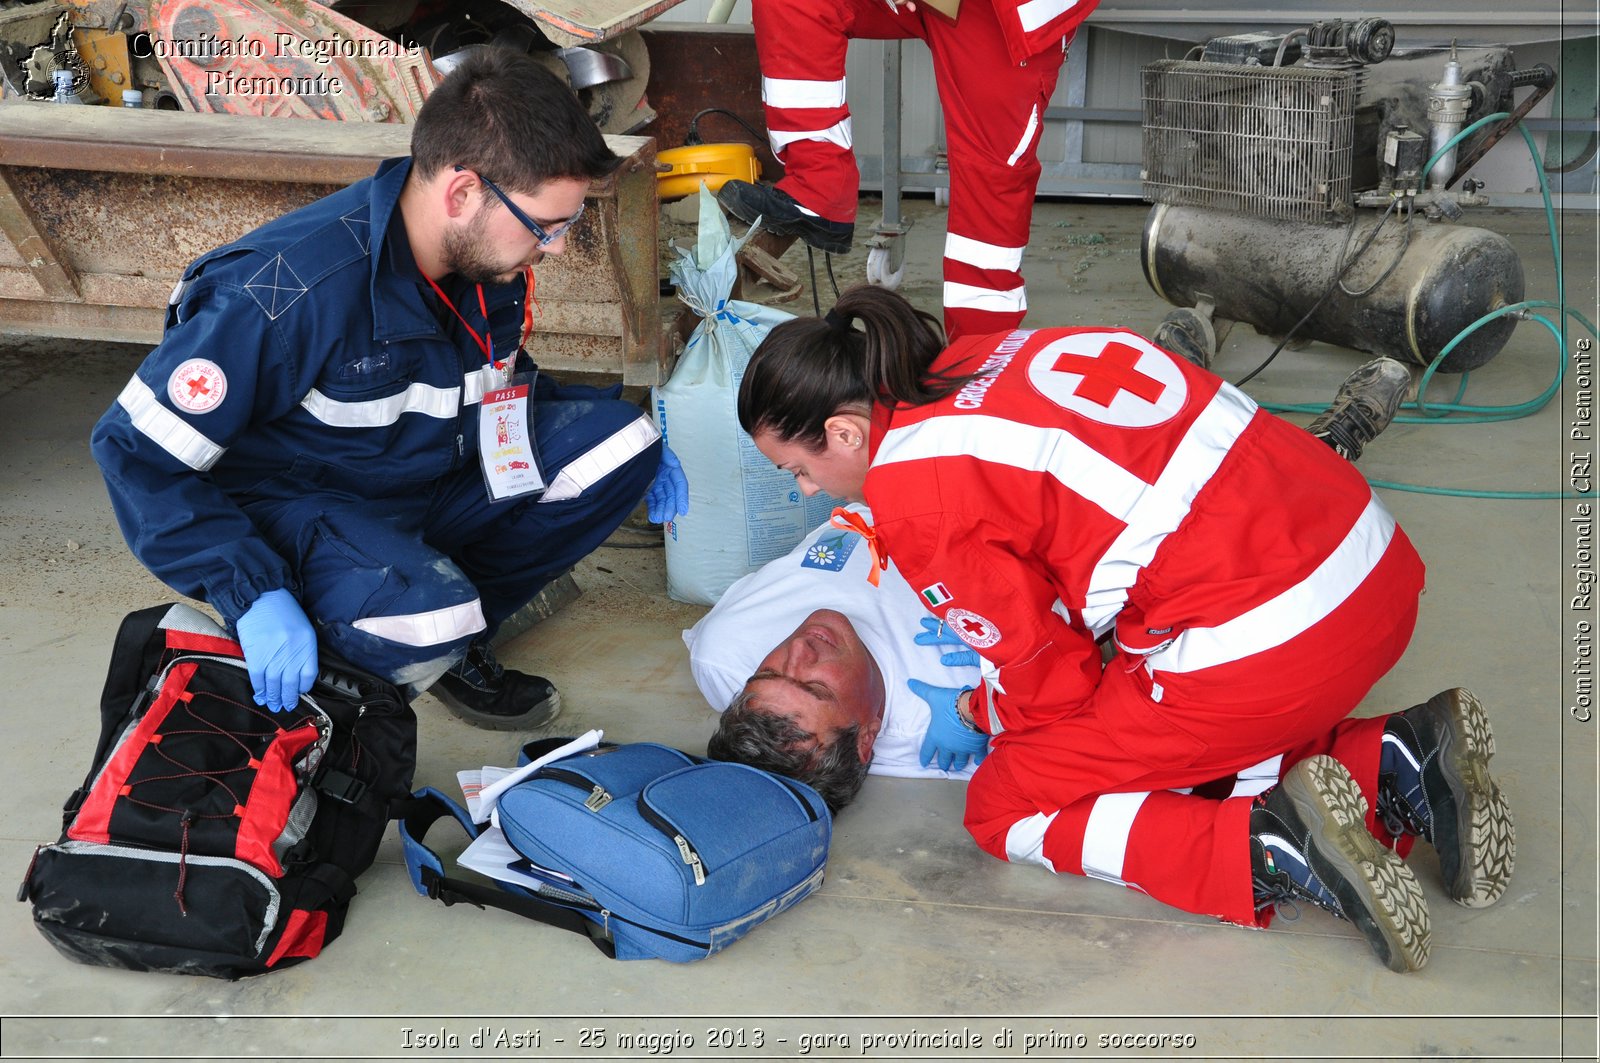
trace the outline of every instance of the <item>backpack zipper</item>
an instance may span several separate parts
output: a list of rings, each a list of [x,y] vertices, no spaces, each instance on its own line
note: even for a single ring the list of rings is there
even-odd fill
[[[693,870],[696,886],[705,885],[706,875],[702,859],[692,845],[677,828],[658,812],[647,804],[642,793],[637,802],[638,811],[644,819],[670,838],[678,848],[681,859]]]
[[[551,767],[546,767],[539,770],[535,778],[549,778],[580,789],[589,789],[590,792],[582,805],[592,812],[597,812],[613,800],[613,796],[599,784],[581,774],[563,769]]]
[[[816,822],[819,818],[818,813],[791,779],[774,774],[773,779],[786,787],[795,798],[807,815],[809,822]]]

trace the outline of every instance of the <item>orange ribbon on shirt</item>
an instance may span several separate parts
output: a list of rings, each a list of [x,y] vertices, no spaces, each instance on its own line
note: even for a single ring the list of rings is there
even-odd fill
[[[874,528],[866,523],[859,514],[838,506],[832,512],[829,519],[830,525],[845,531],[852,531],[862,536],[868,544],[872,558],[868,574],[868,583],[875,587],[879,585],[880,571],[887,568],[888,559],[882,548]]]

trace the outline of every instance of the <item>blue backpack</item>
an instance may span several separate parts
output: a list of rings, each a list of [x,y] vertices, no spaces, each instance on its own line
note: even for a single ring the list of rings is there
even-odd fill
[[[711,761],[654,743],[609,744],[550,763],[500,796],[498,820],[509,844],[547,881],[530,888],[498,881],[493,888],[447,875],[438,856],[421,842],[430,825],[449,814],[475,839],[481,830],[458,804],[431,787],[416,794],[399,824],[408,867],[417,892],[449,905],[461,901],[503,909],[588,936],[606,955],[618,959],[656,958],[683,963],[708,957],[818,889],[822,881],[831,835],[831,816],[820,794],[803,783],[741,764]],[[524,765],[566,741],[531,742],[522,752]]]

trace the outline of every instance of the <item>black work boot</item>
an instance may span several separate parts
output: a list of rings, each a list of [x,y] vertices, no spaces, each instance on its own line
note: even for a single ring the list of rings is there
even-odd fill
[[[556,718],[560,709],[560,694],[546,678],[503,668],[485,642],[470,646],[463,660],[448,671],[430,688],[430,692],[447,706],[453,714],[473,725],[492,730],[529,730],[544,727]]]
[[[762,229],[774,234],[796,236],[815,249],[831,253],[846,253],[852,248],[854,223],[831,221],[806,212],[791,196],[774,186],[730,179],[722,185],[717,197],[720,205],[735,217],[749,225],[754,225],[759,220]]]
[[[1341,384],[1331,405],[1307,426],[1308,431],[1330,445],[1339,454],[1351,461],[1359,459],[1366,444],[1387,428],[1392,421],[1411,384],[1410,370],[1396,359],[1381,357],[1359,366]]]
[[[1258,911],[1268,906],[1304,900],[1356,925],[1385,966],[1397,972],[1419,969],[1426,963],[1430,944],[1429,918],[1420,886],[1407,866],[1391,851],[1378,844],[1364,825],[1368,805],[1347,770],[1330,756],[1318,755],[1295,764],[1276,787],[1256,799],[1249,821],[1253,883]]]
[[[1158,326],[1150,338],[1155,345],[1179,356],[1202,368],[1209,368],[1215,354],[1216,332],[1210,320],[1197,309],[1180,307],[1169,312]]]
[[[1468,908],[1493,904],[1505,891],[1515,862],[1515,833],[1509,806],[1488,771],[1488,762],[1496,748],[1485,709],[1470,691],[1458,688],[1439,693],[1428,701],[1389,718],[1383,735],[1377,804],[1379,817],[1393,835],[1412,834],[1430,842],[1437,852],[1446,888],[1453,900]]]

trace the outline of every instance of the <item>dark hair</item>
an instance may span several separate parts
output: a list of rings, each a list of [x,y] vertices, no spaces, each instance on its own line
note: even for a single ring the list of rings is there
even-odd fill
[[[564,178],[592,180],[608,175],[620,161],[570,88],[529,56],[502,47],[475,47],[430,94],[416,117],[411,144],[414,171],[424,181],[448,166],[459,165],[489,178],[509,192],[533,193],[548,180]]]
[[[707,753],[711,759],[741,763],[799,780],[817,790],[835,815],[855,798],[865,780],[868,765],[861,760],[858,750],[859,725],[855,724],[839,729],[827,743],[798,725],[791,716],[759,711],[750,707],[750,691],[742,691],[722,714],[717,731],[708,742]]]
[[[738,398],[738,421],[749,435],[766,429],[783,441],[819,449],[824,443],[823,425],[829,417],[845,409],[868,413],[874,404],[918,406],[937,401],[964,385],[971,376],[929,372],[932,364],[944,348],[944,335],[937,319],[887,289],[863,284],[846,291],[826,318],[798,318],[775,326],[755,351],[745,371]],[[860,320],[865,331],[851,328],[851,320]]]

